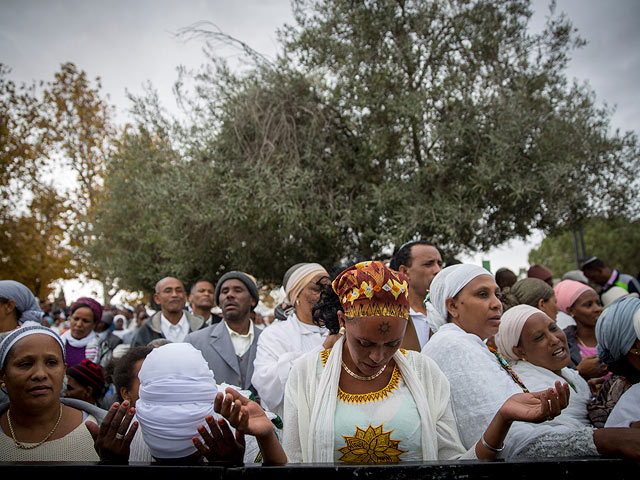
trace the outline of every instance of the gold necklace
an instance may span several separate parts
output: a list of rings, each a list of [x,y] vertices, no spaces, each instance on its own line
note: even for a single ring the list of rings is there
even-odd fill
[[[62,418],[63,408],[62,404],[60,404],[60,411],[58,419],[52,430],[51,430],[43,440],[33,445],[28,446],[22,443],[17,440],[15,434],[12,424],[10,416],[10,408],[7,412],[7,418],[10,431],[13,440],[15,444],[18,448],[25,449],[33,449],[39,446],[47,441],[52,435],[58,426]]]
[[[387,365],[384,365],[381,370],[378,371],[378,372],[371,376],[367,377],[360,376],[351,371],[347,366],[343,360],[342,362],[342,366],[349,375],[359,380],[364,381],[369,381],[374,379],[381,375],[384,370],[385,370]]]

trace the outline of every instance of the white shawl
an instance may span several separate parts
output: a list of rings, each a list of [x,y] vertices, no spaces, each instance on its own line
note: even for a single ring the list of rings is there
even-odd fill
[[[542,425],[561,425],[573,427],[580,427],[591,426],[588,418],[587,409],[587,405],[591,398],[591,391],[586,381],[581,377],[577,371],[569,368],[561,369],[562,377],[545,368],[537,366],[525,361],[518,361],[512,364],[513,369],[530,391],[540,391],[554,387],[556,381],[564,382],[569,382],[574,386],[576,390],[570,387],[569,405],[564,409],[560,415],[549,421],[543,423]]]
[[[422,353],[432,358],[442,370],[450,382],[453,408],[463,445],[468,449],[478,441],[503,403],[511,396],[524,392],[501,366],[496,358],[478,336],[466,332],[453,323],[448,323],[440,328],[424,347]],[[512,457],[540,436],[561,431],[569,432],[569,427],[519,422],[514,422],[504,442],[504,450],[500,456],[504,458]],[[527,383],[523,382],[530,391],[534,391]]]
[[[344,337],[336,342],[322,371],[318,374],[318,353],[312,353],[306,356],[292,368],[285,390],[284,427],[284,448],[291,463],[305,462],[333,463],[334,459],[334,419],[336,407]],[[475,445],[466,453],[460,441],[450,404],[449,385],[445,377],[433,362],[417,353],[408,351],[406,357],[398,350],[393,357],[409,390],[414,398],[421,421],[422,455],[424,461],[465,458],[475,458]]]

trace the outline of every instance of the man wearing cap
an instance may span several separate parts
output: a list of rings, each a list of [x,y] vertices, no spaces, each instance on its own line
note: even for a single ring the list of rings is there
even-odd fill
[[[586,277],[593,283],[601,286],[600,295],[601,297],[610,289],[615,286],[621,288],[628,294],[636,293],[640,295],[640,282],[632,275],[621,273],[617,270],[612,270],[600,259],[596,257],[591,257],[582,263],[581,269]]]
[[[137,330],[131,344],[132,347],[146,345],[153,340],[165,338],[171,342],[183,342],[188,333],[201,329],[205,324],[202,318],[184,310],[187,298],[186,291],[182,282],[176,278],[166,276],[156,284],[154,298],[155,302],[161,306],[161,310],[155,314]]]
[[[527,276],[529,278],[535,278],[539,279],[543,281],[552,287],[554,286],[553,281],[553,274],[551,270],[542,265],[538,264],[534,264],[528,269]]]
[[[202,352],[202,354],[213,372],[217,382],[226,383],[256,392],[251,383],[258,340],[261,330],[254,327],[249,315],[260,301],[257,286],[250,276],[242,272],[236,271],[230,271],[222,276],[216,284],[215,293],[215,302],[222,310],[223,321],[188,335],[186,341]]]
[[[442,268],[443,263],[441,255],[435,245],[427,241],[420,240],[404,244],[396,253],[390,264],[390,268],[406,275],[409,283],[410,318],[402,345],[404,349],[420,351],[427,342],[430,335],[430,330],[427,320],[426,309],[424,301],[433,279]]]

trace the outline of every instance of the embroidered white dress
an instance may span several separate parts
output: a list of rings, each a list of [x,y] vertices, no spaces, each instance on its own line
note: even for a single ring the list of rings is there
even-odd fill
[[[398,463],[404,461],[422,461],[420,417],[414,400],[396,365],[388,384],[382,390],[367,394],[348,394],[339,388],[334,421],[334,461],[339,462],[359,464]],[[321,353],[321,356],[325,361],[329,351]]]
[[[591,391],[587,382],[581,377],[577,371],[566,367],[559,372],[563,375],[559,376],[553,372],[545,368],[537,366],[525,361],[517,361],[512,364],[513,369],[530,391],[540,391],[554,387],[556,381],[567,382],[570,386],[569,404],[560,415],[549,421],[543,423],[543,425],[562,425],[578,427],[591,426],[588,416],[587,405],[590,401],[592,397]]]
[[[290,463],[310,462],[391,463],[412,460],[424,461],[475,458],[475,446],[466,452],[461,443],[451,408],[448,382],[435,363],[415,351],[395,352],[396,370],[385,390],[363,395],[349,395],[339,389],[343,341],[341,337],[332,350],[309,354],[293,366],[285,389],[283,445]]]

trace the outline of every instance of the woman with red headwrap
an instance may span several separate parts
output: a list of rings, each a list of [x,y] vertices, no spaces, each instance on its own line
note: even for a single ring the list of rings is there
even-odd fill
[[[327,327],[330,332],[344,334],[330,350],[309,354],[293,366],[285,389],[284,422],[284,447],[290,462],[390,463],[468,458],[492,459],[496,457],[512,422],[516,420],[537,422],[557,415],[567,405],[567,390],[558,384],[557,388],[535,394],[523,393],[514,395],[503,404],[481,437],[468,451],[462,446],[451,406],[448,381],[435,362],[417,352],[400,349],[409,316],[408,284],[405,276],[376,261],[360,263],[343,271],[321,295],[320,302],[314,309],[314,321]]]

